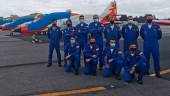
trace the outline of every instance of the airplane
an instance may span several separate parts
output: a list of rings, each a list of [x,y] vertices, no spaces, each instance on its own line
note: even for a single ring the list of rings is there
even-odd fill
[[[170,25],[170,20],[153,20],[153,22],[158,24],[165,25]]]
[[[120,16],[124,15],[122,14],[118,14],[117,9],[117,4],[115,0],[110,3],[110,4],[104,11],[101,15],[101,23],[105,25],[109,23],[109,19],[110,17],[114,18],[115,22],[115,23],[120,24],[123,22],[118,21],[117,17]]]
[[[2,21],[0,25],[0,29],[2,29],[4,26],[9,24],[13,22],[13,20],[9,19],[6,19],[2,20]]]
[[[6,25],[1,29],[4,30],[10,30],[14,29],[19,26],[25,23],[26,24],[28,24],[38,18],[36,17],[38,16],[25,16],[23,17],[22,17],[12,23]],[[40,15],[39,13],[38,15]],[[39,18],[40,18],[40,17],[39,16]]]
[[[40,19],[37,21],[30,24],[24,25],[19,28],[18,28],[12,31],[14,31],[14,32],[29,33],[34,33],[41,32],[48,29],[48,26],[54,21],[52,20],[57,20],[69,18],[72,16],[80,15],[76,13],[72,13],[68,11],[65,12],[56,12],[48,14],[44,16]]]

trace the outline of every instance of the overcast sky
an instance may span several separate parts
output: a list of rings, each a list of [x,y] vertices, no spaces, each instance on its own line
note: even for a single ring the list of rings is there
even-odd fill
[[[76,12],[86,14],[101,14],[102,12],[108,5],[112,0],[0,0],[0,16],[4,16],[6,17],[12,14],[16,14],[22,16],[37,12],[45,13],[49,13],[59,11],[65,11],[66,9],[70,9],[74,12]],[[142,15],[142,16],[147,13],[151,13],[156,15],[157,17],[162,18],[170,18],[170,0],[117,0],[118,8],[118,13],[120,14],[124,14],[136,16]]]

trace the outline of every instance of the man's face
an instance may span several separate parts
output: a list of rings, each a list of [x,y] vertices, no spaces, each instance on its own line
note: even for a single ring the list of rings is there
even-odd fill
[[[131,24],[133,23],[133,18],[132,17],[128,17],[128,23]]]
[[[129,48],[131,52],[135,52],[137,48],[137,45],[133,44],[129,46]]]
[[[99,20],[99,19],[98,15],[94,15],[93,18],[94,22],[98,22]]]
[[[95,44],[96,40],[93,38],[90,39],[90,44]]]
[[[148,16],[147,18],[147,22],[150,23],[152,23],[153,17],[152,16]]]
[[[113,17],[110,17],[109,19],[111,24],[114,24],[114,20],[115,21]]]
[[[84,17],[80,17],[79,20],[80,22],[84,22]]]

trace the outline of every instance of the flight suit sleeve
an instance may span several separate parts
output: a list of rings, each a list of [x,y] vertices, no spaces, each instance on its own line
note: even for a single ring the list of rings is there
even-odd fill
[[[125,24],[122,28],[122,37],[125,38]]]
[[[159,41],[162,37],[162,31],[159,25],[158,26],[158,30],[157,28],[158,34],[158,39]]]
[[[140,35],[142,38],[143,40],[144,38],[144,26],[142,26],[140,30]]]
[[[51,36],[50,31],[51,31],[49,27],[47,33],[49,40],[50,38],[50,34]]]

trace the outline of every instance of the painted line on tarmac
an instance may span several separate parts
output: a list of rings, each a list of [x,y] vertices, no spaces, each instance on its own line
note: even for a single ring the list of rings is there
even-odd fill
[[[170,73],[170,69],[166,69],[168,70],[164,70],[160,72],[160,75],[164,75]],[[152,75],[148,75],[152,77],[156,76],[156,74],[150,74]]]
[[[48,93],[41,94],[37,95],[32,95],[35,96],[64,96],[69,95],[82,94],[86,94],[84,93],[88,94],[86,93],[92,93],[106,90],[106,88],[101,86],[102,87],[96,87],[83,89],[73,90],[60,92]]]

